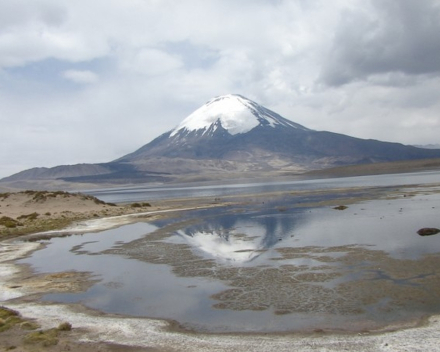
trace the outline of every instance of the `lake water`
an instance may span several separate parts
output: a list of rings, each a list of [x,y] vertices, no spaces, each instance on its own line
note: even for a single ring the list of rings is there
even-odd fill
[[[241,205],[182,212],[175,218],[149,222],[140,222],[101,232],[50,239],[46,247],[20,262],[29,264],[38,272],[80,271],[92,273],[97,282],[84,293],[50,294],[43,297],[45,301],[79,303],[105,312],[175,320],[188,329],[218,332],[245,331],[260,332],[326,329],[363,330],[409,320],[440,311],[440,236],[421,237],[416,234],[420,227],[440,227],[440,187],[427,185],[440,181],[439,173],[383,176],[294,183],[218,187],[164,188],[153,191],[143,189],[110,191],[100,194],[113,199],[147,200],[161,192],[161,198],[181,197],[185,194],[220,196],[233,191],[237,195],[261,189],[271,191],[286,187],[290,190],[305,187],[330,190],[322,193],[292,194],[256,201]],[[352,187],[361,185],[390,186],[393,179],[400,185],[425,184],[416,194],[411,187],[395,187],[380,199],[364,200],[347,206],[346,210],[336,210],[320,201],[338,200],[343,204],[344,200],[365,195],[362,190],[351,190],[347,193],[332,192],[331,188]]]
[[[88,190],[85,192],[97,197],[103,201],[116,203],[127,202],[150,201],[160,199],[185,198],[208,197],[218,197],[232,195],[242,195],[251,193],[274,192],[285,192],[297,190],[304,190],[327,189],[345,187],[395,186],[399,185],[432,183],[439,182],[439,172],[419,172],[421,173],[394,174],[371,176],[306,180],[279,182],[227,184],[200,186],[189,186],[185,185],[165,186],[156,186],[154,187],[146,185],[134,186],[112,189]]]

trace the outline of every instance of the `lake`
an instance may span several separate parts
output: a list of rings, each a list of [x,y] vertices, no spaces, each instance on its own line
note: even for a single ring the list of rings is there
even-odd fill
[[[440,173],[427,173],[375,176],[265,184],[194,187],[127,188],[116,190],[100,190],[92,193],[107,201],[149,201],[156,197],[166,199],[194,196],[220,197],[232,194],[238,198],[243,194],[282,191],[282,195],[258,198],[237,205],[179,212],[178,216],[149,222],[143,221],[96,233],[87,233],[45,241],[46,247],[19,262],[29,264],[38,273],[69,271],[91,272],[96,282],[84,293],[45,294],[43,301],[78,303],[108,313],[173,320],[186,329],[214,332],[246,332],[311,331],[319,329],[361,331],[409,321],[440,311],[440,236],[420,237],[416,231],[423,227],[440,227]],[[332,202],[346,204],[346,210],[335,210]],[[357,188],[363,186],[375,187],[373,195],[371,189]]]
[[[297,190],[309,190],[354,187],[395,186],[411,184],[422,184],[439,182],[439,172],[434,171],[427,172],[400,174],[392,174],[369,176],[361,176],[340,178],[302,180],[279,182],[224,184],[200,186],[187,185],[161,186],[154,186],[142,185],[108,189],[88,190],[84,192],[95,196],[104,201],[117,203],[126,202],[151,201],[161,199],[184,198],[211,197],[218,197],[232,195],[242,195],[251,193],[274,192],[285,192]]]

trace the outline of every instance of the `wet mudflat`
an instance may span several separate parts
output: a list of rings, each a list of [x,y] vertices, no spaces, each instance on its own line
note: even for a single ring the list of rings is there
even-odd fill
[[[416,231],[422,227],[439,225],[440,194],[437,186],[341,190],[333,192],[287,193],[266,196],[248,197],[242,204],[180,213],[172,218],[151,222],[139,222],[103,232],[51,239],[44,248],[21,262],[30,264],[38,272],[78,271],[91,273],[91,278],[97,281],[86,292],[45,295],[43,300],[83,304],[106,312],[175,320],[188,329],[217,332],[246,331],[311,331],[320,329],[361,331],[409,321],[440,310],[440,236],[419,237]],[[348,206],[344,211],[334,209],[338,203]]]

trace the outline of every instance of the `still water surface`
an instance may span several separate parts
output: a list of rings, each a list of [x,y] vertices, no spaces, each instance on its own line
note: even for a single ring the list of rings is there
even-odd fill
[[[286,192],[296,190],[307,190],[326,189],[346,187],[396,186],[400,185],[434,183],[439,182],[440,176],[438,172],[422,172],[418,173],[398,174],[370,176],[359,176],[355,177],[322,179],[279,182],[250,183],[210,185],[204,186],[186,186],[182,185],[170,186],[159,186],[153,187],[145,185],[120,188],[116,189],[106,189],[87,191],[86,192],[106,202],[133,202],[149,200],[179,198],[208,197],[218,197],[232,195],[241,195],[253,193],[272,192]]]
[[[427,187],[421,194],[408,196],[397,193],[392,199],[370,200],[352,204],[342,212],[327,206],[300,205],[311,200],[287,197],[240,206],[182,212],[178,218],[151,222],[140,222],[101,232],[50,239],[46,248],[23,260],[39,272],[79,271],[92,272],[97,282],[87,292],[45,295],[44,300],[80,304],[111,313],[176,320],[187,328],[205,331],[278,331],[328,329],[362,330],[419,317],[429,313],[440,312],[440,236],[421,237],[415,232],[422,227],[439,227],[440,194]],[[422,174],[392,176],[404,184],[439,182],[438,174],[430,173],[423,179]],[[335,181],[336,187],[351,187],[361,181],[352,179]],[[369,183],[388,184],[388,176],[381,176]],[[250,186],[236,187],[234,193],[247,191]],[[118,193],[118,197],[128,199],[134,194]]]

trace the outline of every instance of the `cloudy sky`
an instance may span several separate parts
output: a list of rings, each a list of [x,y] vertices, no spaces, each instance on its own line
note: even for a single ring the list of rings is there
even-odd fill
[[[438,144],[440,139],[440,0],[151,0],[0,0],[0,178],[31,167],[90,162],[106,162],[133,151],[174,127],[184,118],[212,97],[228,93],[241,94],[309,128],[408,144]]]

